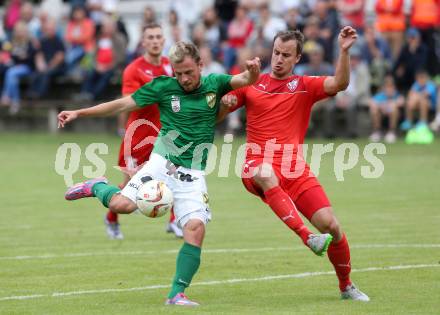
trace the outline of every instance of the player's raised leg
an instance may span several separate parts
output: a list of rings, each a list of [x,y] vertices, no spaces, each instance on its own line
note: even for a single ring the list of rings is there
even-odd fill
[[[312,233],[304,223],[300,216],[294,203],[286,192],[280,187],[279,180],[270,164],[266,163],[262,163],[253,170],[254,174],[251,179],[257,187],[263,191],[265,201],[282,221],[302,239],[303,243],[307,246],[316,254],[320,256],[327,250],[328,246],[332,239],[331,234],[326,234],[316,235]]]
[[[120,194],[121,191],[119,187],[110,185],[105,177],[88,180],[70,187],[65,194],[65,200],[74,200],[83,198],[94,197],[98,198],[103,205],[111,211],[117,213],[124,213],[126,214],[131,213],[137,209],[135,202],[128,198]]]

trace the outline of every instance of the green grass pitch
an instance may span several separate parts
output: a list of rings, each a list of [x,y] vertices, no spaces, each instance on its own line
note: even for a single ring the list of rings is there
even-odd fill
[[[66,188],[63,177],[54,171],[55,156],[60,143],[77,142],[82,152],[79,171],[74,175],[75,182],[84,179],[82,166],[91,165],[83,155],[89,143],[100,142],[108,145],[109,153],[102,156],[107,166],[106,175],[116,184],[122,176],[112,167],[115,163],[120,139],[109,135],[64,134],[56,135],[4,133],[0,135],[0,314],[392,314],[440,314],[440,141],[428,146],[407,146],[401,142],[387,147],[387,154],[381,157],[385,167],[384,175],[378,179],[362,179],[361,165],[368,165],[364,159],[344,176],[346,181],[338,182],[333,172],[333,154],[325,154],[319,176],[352,247],[353,281],[372,298],[370,303],[340,301],[337,282],[328,259],[314,256],[276,217],[259,199],[247,193],[231,169],[229,177],[220,178],[214,173],[207,178],[214,220],[208,225],[201,267],[187,293],[202,306],[196,309],[183,309],[163,305],[174,270],[175,256],[182,242],[164,232],[166,218],[150,219],[135,215],[121,217],[121,226],[126,238],[122,241],[109,241],[106,237],[103,224],[104,210],[95,199],[66,202],[63,197]],[[244,139],[236,139],[233,152]],[[361,149],[366,145],[366,141],[357,141]]]

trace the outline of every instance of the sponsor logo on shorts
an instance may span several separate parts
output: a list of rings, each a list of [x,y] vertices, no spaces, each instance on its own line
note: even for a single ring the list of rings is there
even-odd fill
[[[129,183],[128,186],[137,190],[139,189],[139,186],[134,183]]]

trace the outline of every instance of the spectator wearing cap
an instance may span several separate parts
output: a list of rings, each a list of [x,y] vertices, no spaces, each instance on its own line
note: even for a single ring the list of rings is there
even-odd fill
[[[422,43],[419,31],[414,28],[410,28],[406,33],[406,42],[393,66],[393,74],[396,80],[397,87],[402,91],[406,91],[409,90],[415,80],[415,74],[418,69],[421,69],[426,67],[428,53],[427,48],[424,43]]]

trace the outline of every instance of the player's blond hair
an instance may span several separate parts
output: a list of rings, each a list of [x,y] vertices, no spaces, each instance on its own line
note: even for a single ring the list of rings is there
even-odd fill
[[[171,47],[169,52],[169,56],[171,63],[177,64],[183,62],[184,58],[187,56],[191,58],[197,63],[199,63],[201,59],[199,51],[197,47],[192,43],[182,41],[178,41]]]

